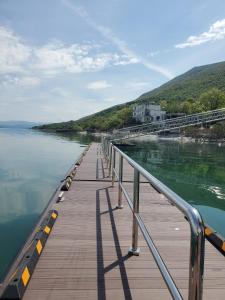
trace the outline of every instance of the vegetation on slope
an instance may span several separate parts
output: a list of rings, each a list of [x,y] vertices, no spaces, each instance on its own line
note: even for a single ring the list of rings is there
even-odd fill
[[[64,122],[60,123],[56,123],[39,126],[34,127],[34,129],[39,129],[43,130],[60,132],[67,131],[81,131],[86,130],[91,132],[100,131],[105,131],[119,128],[133,124],[136,124],[135,120],[132,117],[132,113],[133,105],[121,105],[111,108],[110,108],[95,114],[75,121]]]
[[[164,100],[160,102],[162,107],[168,112],[178,112],[188,114],[196,113],[206,111],[213,110],[225,107],[225,93],[220,90],[216,88],[213,88],[203,93],[196,99],[190,98],[186,100],[181,102],[175,101],[170,102],[164,101]]]
[[[91,131],[106,131],[123,127],[135,124],[132,114],[133,106],[138,103],[149,102],[160,103],[163,109],[164,109],[168,112],[182,112],[188,114],[224,107],[225,107],[225,62],[218,63],[194,68],[187,72],[173,79],[160,87],[142,95],[134,101],[126,103],[122,105],[118,105],[81,119],[74,121],[44,125],[35,127],[35,128],[43,130],[60,131],[80,131],[84,130]]]
[[[155,89],[140,96],[137,100],[141,100],[154,101],[159,102],[163,100],[171,102],[176,101],[183,101],[190,98],[195,99],[199,98],[201,94],[213,88],[217,88],[225,93],[225,62],[220,62],[218,63],[196,67],[181,75],[176,77],[160,87]]]

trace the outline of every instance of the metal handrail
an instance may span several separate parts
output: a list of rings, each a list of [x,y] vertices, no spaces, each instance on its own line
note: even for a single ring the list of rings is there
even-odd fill
[[[221,108],[221,109],[212,110],[198,113],[191,114],[187,115],[189,114],[183,116],[170,119],[166,119],[162,121],[155,123],[157,126],[157,124],[171,123],[174,123],[174,121],[181,121],[186,120],[192,118],[199,118],[204,117],[208,115],[210,116],[211,115],[219,113],[223,113],[225,112],[225,108]],[[144,123],[139,125],[129,126],[131,127],[126,127],[119,129],[118,128],[118,132],[121,132],[129,130],[138,129],[142,127],[145,127],[154,124],[154,123],[150,122],[146,123]]]
[[[209,123],[217,121],[225,120],[225,108],[221,109],[213,110],[204,112],[187,115],[171,119],[167,119],[159,122],[146,123],[139,125],[129,127],[125,127],[118,130],[118,132],[111,137],[111,141],[116,141],[127,139],[138,136],[143,135],[147,135],[153,133],[158,133],[162,131],[183,128],[188,126],[192,126],[197,125],[204,123]]]
[[[118,180],[118,208],[122,208],[122,193],[123,193],[133,213],[133,223],[132,246],[129,252],[135,255],[139,255],[138,240],[138,225],[155,260],[171,295],[175,299],[182,299],[182,297],[155,245],[139,213],[139,188],[140,174],[157,190],[166,196],[172,204],[178,208],[183,213],[190,225],[191,236],[190,241],[189,279],[189,285],[188,300],[201,300],[203,292],[203,281],[204,265],[205,247],[204,224],[201,216],[198,211],[156,178],[114,145],[103,140],[102,146],[107,160],[108,160],[109,174],[112,175],[112,185],[114,185],[116,176]],[[123,161],[126,160],[134,169],[133,201],[130,198],[123,184]],[[116,171],[115,165],[117,152],[119,156],[119,175]]]

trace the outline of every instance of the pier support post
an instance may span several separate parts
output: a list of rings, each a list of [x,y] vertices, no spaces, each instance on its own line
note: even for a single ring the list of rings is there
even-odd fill
[[[134,169],[134,176],[133,195],[133,218],[132,237],[132,246],[129,250],[129,252],[130,254],[138,256],[140,252],[140,250],[138,247],[138,225],[137,221],[134,215],[139,213],[139,190],[140,174],[138,170],[136,169]]]
[[[123,208],[122,201],[122,190],[121,186],[123,179],[123,157],[124,156],[120,155],[119,160],[119,173],[118,188],[118,203],[117,207],[118,209],[122,209]]]

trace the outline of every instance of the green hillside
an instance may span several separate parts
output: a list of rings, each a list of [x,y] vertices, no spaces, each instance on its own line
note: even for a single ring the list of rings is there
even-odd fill
[[[188,114],[221,107],[225,107],[225,62],[218,63],[197,67],[196,67],[164,84],[158,88],[144,94],[135,100],[124,104],[111,107],[102,111],[75,121],[51,124],[33,127],[37,129],[55,131],[79,131],[83,130],[96,131],[103,131],[130,125],[135,124],[135,122],[132,117],[132,109],[135,104],[143,102],[149,102],[160,103],[165,110],[169,112],[183,112]]]
[[[197,98],[204,92],[208,90],[213,88],[217,88],[225,92],[225,62],[220,62],[218,63],[196,67],[181,75],[176,77],[165,84],[149,92],[145,93],[138,98],[140,100],[145,100],[145,99],[157,101],[165,100],[167,101],[176,100],[180,100],[182,101],[189,98]]]

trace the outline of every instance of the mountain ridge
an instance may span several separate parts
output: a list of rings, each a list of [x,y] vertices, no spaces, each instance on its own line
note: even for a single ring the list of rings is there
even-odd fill
[[[135,124],[135,122],[132,117],[132,109],[135,104],[145,102],[161,103],[170,111],[175,109],[168,106],[189,101],[197,102],[201,95],[213,89],[218,89],[220,93],[225,93],[225,61],[215,63],[202,66],[197,66],[178,76],[158,87],[148,92],[144,93],[134,100],[110,107],[94,114],[81,118],[75,121],[56,123],[34,127],[37,129],[55,131],[79,131],[83,130],[98,131],[111,130],[114,128],[118,128]]]
[[[195,81],[195,85],[198,85],[198,87],[202,87],[198,92],[194,89],[186,96],[191,97],[195,98],[197,97],[206,90],[203,88],[205,82],[207,85],[207,89],[211,88],[216,87],[224,91],[225,91],[225,80],[221,85],[217,80],[220,76],[225,76],[225,61],[221,61],[223,62],[219,62],[202,66],[197,66],[180,75],[177,76],[171,80],[165,83],[157,88],[143,94],[136,99],[141,100],[151,97],[156,97],[158,96],[157,92],[160,91],[160,100],[166,100],[168,96],[162,99],[164,96],[163,91],[169,92],[167,88],[178,87],[186,88],[187,83],[190,84],[190,81]],[[205,80],[201,77],[207,74],[207,78]],[[211,78],[213,83],[210,85]],[[218,84],[214,85],[216,80]],[[181,81],[183,82],[181,87]],[[201,85],[200,83],[201,80]]]

